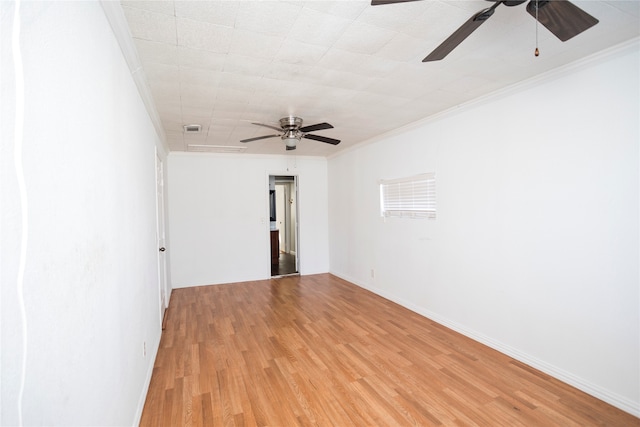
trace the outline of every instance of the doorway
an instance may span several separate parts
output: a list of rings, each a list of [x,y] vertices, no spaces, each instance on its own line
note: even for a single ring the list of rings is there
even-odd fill
[[[297,177],[285,175],[269,175],[270,221],[270,240],[271,250],[270,257],[272,277],[299,273],[298,203],[297,202],[298,196]]]

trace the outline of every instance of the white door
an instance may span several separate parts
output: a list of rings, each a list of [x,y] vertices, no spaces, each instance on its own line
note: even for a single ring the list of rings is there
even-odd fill
[[[297,205],[296,201],[297,197],[295,180],[290,182],[285,182],[280,184],[276,184],[276,201],[277,205],[276,209],[277,227],[279,230],[280,246],[281,252],[292,255],[296,255],[297,241]],[[293,176],[288,178],[294,179]]]
[[[165,310],[168,306],[167,291],[166,257],[165,236],[165,224],[164,183],[164,172],[162,159],[161,160],[156,151],[156,190],[157,212],[158,270],[158,276],[160,299],[160,321],[162,322]]]
[[[300,261],[299,250],[299,232],[298,209],[298,177],[294,175],[294,180],[292,184],[291,193],[291,202],[290,211],[291,221],[292,247],[292,251],[295,255],[296,267],[296,271],[299,272],[300,270],[299,259]]]
[[[287,230],[286,223],[286,201],[285,186],[281,184],[276,184],[276,220],[277,228],[279,231],[279,244],[280,252],[288,253],[286,234]]]

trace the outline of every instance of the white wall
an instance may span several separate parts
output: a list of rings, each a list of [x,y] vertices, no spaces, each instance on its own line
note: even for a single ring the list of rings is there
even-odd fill
[[[293,155],[271,156],[253,156],[241,154],[172,153],[168,156],[168,179],[169,237],[168,250],[171,260],[171,275],[173,288],[264,279],[270,277],[269,214],[269,175],[297,175],[299,188],[300,253],[300,273],[304,275],[327,272],[329,268],[328,239],[327,161],[323,158],[298,157]]]
[[[14,2],[1,2],[1,137],[1,301],[1,425],[17,425],[22,410],[24,425],[134,425],[139,416],[160,335],[160,324],[155,211],[155,148],[159,141],[99,2],[22,2],[20,10],[20,48],[24,69],[24,137],[16,143],[14,129],[21,98],[11,50]],[[26,236],[24,280],[20,281],[21,241]],[[21,205],[20,179],[24,176],[27,206]],[[22,151],[22,159],[15,168],[14,150]],[[21,296],[24,301],[26,325],[21,318]],[[24,393],[20,399],[21,379],[24,373]],[[147,354],[144,358],[142,343],[146,342]]]
[[[617,52],[479,104],[438,118],[329,159],[330,272],[359,284],[531,364],[635,414],[640,414],[639,215],[639,53],[638,42]],[[402,177],[424,172],[437,173],[437,220],[380,219],[378,179]]]

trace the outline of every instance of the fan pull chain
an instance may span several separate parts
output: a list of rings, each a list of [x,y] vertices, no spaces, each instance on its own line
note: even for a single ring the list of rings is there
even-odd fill
[[[535,31],[536,45],[535,51],[534,53],[535,57],[538,57],[539,55],[538,42],[538,29],[539,25],[538,14],[539,9],[538,8],[538,0],[536,0],[536,33]]]

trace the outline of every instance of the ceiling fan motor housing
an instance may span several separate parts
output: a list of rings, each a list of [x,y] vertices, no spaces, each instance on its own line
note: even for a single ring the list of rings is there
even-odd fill
[[[288,150],[295,149],[296,143],[298,141],[303,137],[303,133],[298,129],[301,127],[303,120],[300,118],[291,116],[280,119],[280,125],[283,130],[283,134],[280,138],[287,143],[286,144]]]
[[[281,126],[283,130],[296,129],[300,128],[302,124],[303,120],[301,118],[297,117],[290,116],[290,117],[281,118],[280,121],[280,126]]]

